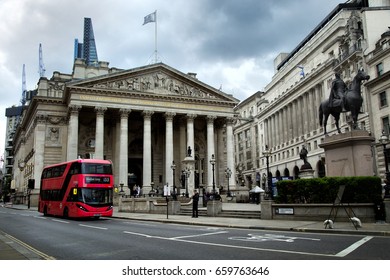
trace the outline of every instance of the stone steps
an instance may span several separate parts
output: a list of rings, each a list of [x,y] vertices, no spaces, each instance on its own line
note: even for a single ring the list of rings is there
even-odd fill
[[[222,210],[222,212],[217,216],[220,217],[234,218],[253,219],[261,219],[261,212],[259,211],[252,211],[232,210]],[[186,207],[182,207],[180,213],[177,214],[180,215],[191,216],[192,214],[192,208]],[[202,207],[198,209],[199,216],[207,216],[207,209]]]

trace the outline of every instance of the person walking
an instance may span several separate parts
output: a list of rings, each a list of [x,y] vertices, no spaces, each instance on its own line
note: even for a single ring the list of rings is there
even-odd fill
[[[198,218],[198,209],[199,195],[197,191],[198,190],[194,190],[194,193],[192,197],[193,202],[192,217],[193,218]]]

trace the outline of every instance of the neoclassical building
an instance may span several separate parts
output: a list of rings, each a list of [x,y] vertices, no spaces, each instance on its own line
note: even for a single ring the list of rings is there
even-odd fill
[[[103,158],[113,161],[116,185],[128,186],[134,184],[142,185],[144,194],[149,192],[152,188],[161,190],[164,184],[178,187],[177,192],[184,193],[181,171],[185,169],[183,159],[193,160],[193,166],[188,175],[188,193],[194,188],[202,188],[209,192],[213,186],[226,185],[225,168],[235,169],[233,150],[233,128],[234,108],[238,103],[237,99],[198,80],[195,73],[185,74],[162,63],[126,70],[108,68],[108,63],[100,61],[98,65],[87,66],[83,60],[76,59],[72,74],[63,74],[55,71],[51,79],[43,78],[39,80],[37,94],[31,101],[23,113],[21,122],[15,136],[14,178],[17,191],[23,192],[26,188],[28,179],[35,179],[38,189],[42,169],[47,165],[78,158]],[[236,182],[234,171],[229,184],[234,188]],[[214,154],[215,164],[209,163]],[[176,169],[172,168],[174,162]]]
[[[298,178],[302,163],[299,153],[304,145],[308,151],[308,160],[315,171],[314,177],[326,176],[326,161],[324,151],[319,145],[325,140],[324,129],[319,123],[319,104],[329,97],[332,82],[336,72],[340,74],[345,83],[349,85],[360,68],[372,76],[373,81],[365,82],[362,86],[363,107],[358,120],[360,129],[368,130],[378,140],[383,129],[387,131],[389,117],[387,108],[388,82],[387,75],[389,70],[388,61],[388,38],[385,33],[390,25],[390,0],[379,1],[350,1],[338,5],[289,53],[283,53],[276,57],[274,64],[275,73],[270,83],[265,87],[264,92],[258,92],[242,102],[235,109],[239,117],[234,128],[236,163],[240,167],[244,184],[248,186],[265,182],[267,177],[266,158],[263,153],[267,145],[269,152],[269,176],[280,179],[286,177]],[[350,131],[351,113],[342,114],[340,122],[342,132]],[[334,120],[330,117],[326,128],[330,135],[337,133]],[[380,170],[384,173],[383,152],[379,150]]]

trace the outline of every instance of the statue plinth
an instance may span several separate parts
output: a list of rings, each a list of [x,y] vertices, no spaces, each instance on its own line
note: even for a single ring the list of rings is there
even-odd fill
[[[331,136],[325,138],[324,142],[318,146],[325,150],[326,168],[326,172],[327,176],[371,176],[374,174],[373,167],[373,162],[371,148],[371,143],[375,140],[374,137],[370,136],[368,132],[364,130],[355,130],[348,132]]]
[[[311,167],[310,163],[306,162],[308,163],[305,163],[301,166],[300,171],[311,170],[312,170],[312,165]]]
[[[187,184],[187,190],[190,197],[192,196],[193,191],[195,188],[195,178],[194,174],[195,168],[195,162],[196,162],[194,158],[190,156],[187,156],[182,162],[182,170],[187,169],[189,172],[186,184]]]
[[[308,169],[302,169],[302,167],[299,173],[299,178],[304,179],[310,179],[314,178],[314,172],[315,172],[312,168]]]

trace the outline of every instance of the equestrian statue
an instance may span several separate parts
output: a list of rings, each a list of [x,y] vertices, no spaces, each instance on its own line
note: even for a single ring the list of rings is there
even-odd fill
[[[336,126],[338,133],[342,133],[341,132],[339,125],[340,114],[343,112],[350,112],[353,120],[352,129],[358,129],[357,119],[360,112],[363,101],[361,94],[361,85],[362,81],[370,79],[370,76],[366,74],[363,70],[359,70],[357,74],[354,78],[349,89],[344,82],[340,77],[339,73],[335,73],[335,79],[332,83],[329,99],[324,100],[319,107],[319,119],[320,125],[324,127],[324,134],[327,135],[326,127],[329,115],[333,116],[335,120]]]

